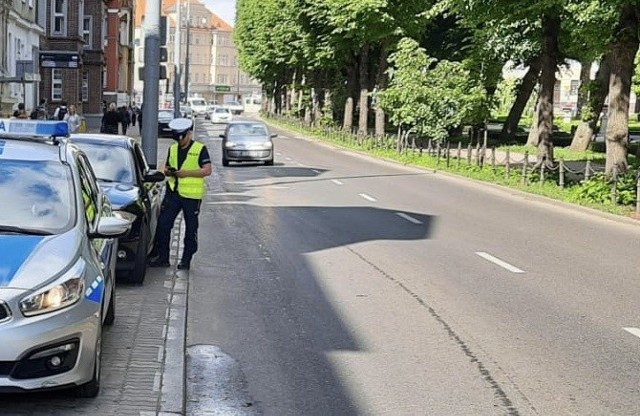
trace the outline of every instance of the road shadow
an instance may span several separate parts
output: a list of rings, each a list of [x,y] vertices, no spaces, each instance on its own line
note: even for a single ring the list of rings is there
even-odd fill
[[[369,348],[360,342],[336,310],[323,285],[323,279],[309,262],[309,256],[333,249],[347,250],[339,256],[347,256],[357,263],[366,260],[358,255],[357,244],[375,242],[397,242],[430,239],[435,217],[415,212],[402,212],[366,206],[333,207],[325,206],[286,206],[264,207],[241,202],[218,204],[209,200],[208,208],[201,213],[201,229],[218,231],[202,233],[200,239],[201,250],[190,273],[189,325],[190,331],[187,344],[215,344],[241,364],[256,404],[265,414],[344,415],[357,415],[361,414],[330,357],[336,351],[366,353]],[[377,274],[375,267],[371,264],[371,275]]]

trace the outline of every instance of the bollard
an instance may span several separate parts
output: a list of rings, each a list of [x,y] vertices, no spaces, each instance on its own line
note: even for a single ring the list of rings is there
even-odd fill
[[[479,141],[476,145],[476,165],[479,166],[481,165],[480,145],[479,143]]]
[[[508,147],[506,150],[506,157],[505,174],[505,178],[508,179],[509,179],[510,175],[510,150]]]
[[[591,165],[591,161],[589,158],[586,163],[585,170],[585,180],[589,180],[590,179]]]
[[[496,173],[496,151],[495,146],[492,146],[491,151],[491,157],[492,171],[495,176]]]
[[[447,141],[446,148],[446,165],[448,169],[450,166],[450,143],[451,142]]]
[[[471,165],[472,153],[472,147],[471,143],[468,144],[467,153],[467,162],[469,166]]]
[[[522,172],[522,184],[526,186],[528,183],[527,178],[528,162],[529,156],[529,152],[525,150]]]
[[[559,158],[559,185],[562,190],[565,186],[565,169],[564,162],[563,158]]]
[[[459,168],[461,163],[461,156],[462,144],[459,140],[457,148],[457,168]]]
[[[636,175],[636,216],[640,216],[640,167]]]
[[[436,163],[438,167],[440,163],[441,153],[441,147],[440,140],[438,140],[436,144]]]
[[[430,139],[428,140],[427,151],[429,156],[432,156],[432,139]]]
[[[612,171],[612,181],[611,198],[612,204],[616,205],[617,203],[617,188],[618,174],[618,170],[617,166],[614,165]]]
[[[540,170],[540,182],[541,186],[544,185],[545,178],[545,174],[546,164],[544,161],[541,165]]]

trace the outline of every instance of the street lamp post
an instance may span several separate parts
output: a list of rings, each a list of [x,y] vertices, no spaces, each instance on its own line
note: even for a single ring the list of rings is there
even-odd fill
[[[180,84],[181,78],[180,67],[181,55],[180,57],[181,37],[181,7],[180,0],[178,0],[177,7],[177,13],[176,26],[174,34],[174,87],[174,118],[180,118]]]
[[[186,30],[186,47],[185,68],[184,91],[185,98],[185,102],[187,102],[188,96],[189,85],[190,71],[189,64],[190,66],[190,29],[191,23],[190,6],[191,0],[187,0],[187,7]]]

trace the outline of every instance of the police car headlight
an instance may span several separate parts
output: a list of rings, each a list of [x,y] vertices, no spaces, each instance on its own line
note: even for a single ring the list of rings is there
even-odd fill
[[[74,277],[21,300],[20,304],[20,308],[23,314],[28,317],[53,312],[71,306],[80,300],[84,291],[84,280],[80,277]]]

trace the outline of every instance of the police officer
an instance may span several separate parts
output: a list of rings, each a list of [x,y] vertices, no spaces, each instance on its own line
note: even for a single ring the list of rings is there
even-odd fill
[[[164,168],[164,172],[167,177],[167,185],[156,232],[155,248],[149,266],[154,267],[169,267],[170,236],[174,222],[178,214],[182,210],[186,228],[182,257],[177,267],[182,270],[188,270],[193,256],[197,250],[198,215],[200,210],[201,202],[205,192],[205,178],[211,174],[212,170],[210,155],[204,144],[193,140],[193,120],[185,118],[178,118],[170,121],[169,126],[173,131],[173,138],[175,142],[169,147],[166,162]]]

